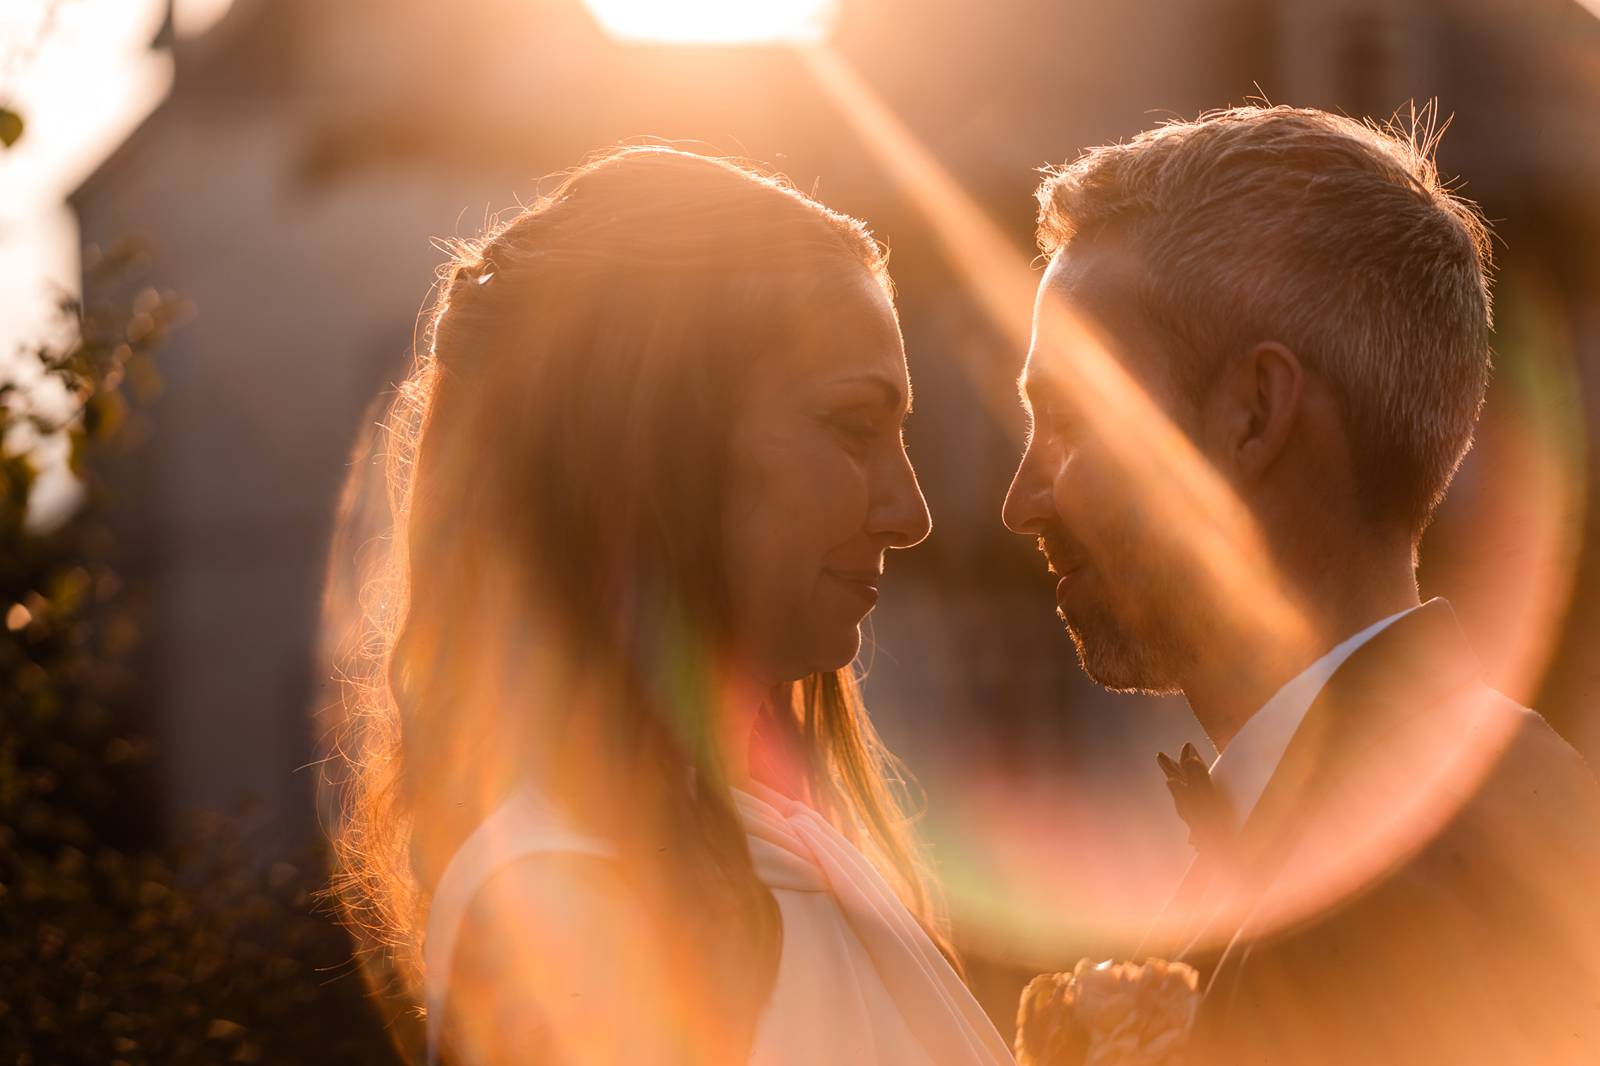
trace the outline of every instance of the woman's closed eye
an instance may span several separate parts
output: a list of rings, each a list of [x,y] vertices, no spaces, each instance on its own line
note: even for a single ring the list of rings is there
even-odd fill
[[[827,423],[853,448],[865,450],[884,431],[885,421],[879,414],[865,408],[847,408],[830,412],[826,417]]]

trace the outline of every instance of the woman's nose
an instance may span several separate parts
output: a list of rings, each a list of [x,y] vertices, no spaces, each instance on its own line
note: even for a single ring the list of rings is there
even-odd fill
[[[923,541],[931,531],[931,517],[908,455],[902,450],[891,470],[887,471],[869,520],[869,532],[886,540],[890,548],[909,548]]]

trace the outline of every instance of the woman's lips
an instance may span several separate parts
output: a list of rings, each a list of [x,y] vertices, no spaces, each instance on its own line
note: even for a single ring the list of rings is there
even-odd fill
[[[879,597],[879,583],[882,575],[876,571],[849,571],[829,568],[826,573],[838,581],[865,601],[869,607],[875,604]]]

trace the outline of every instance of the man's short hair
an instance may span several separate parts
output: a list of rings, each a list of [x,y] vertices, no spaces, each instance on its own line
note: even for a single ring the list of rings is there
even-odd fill
[[[1478,209],[1442,184],[1433,157],[1437,142],[1430,112],[1382,127],[1311,109],[1253,105],[1210,112],[1193,121],[1168,123],[1119,144],[1090,149],[1066,166],[1048,171],[1039,191],[1039,244],[1047,254],[1113,229],[1138,258],[1140,311],[1184,350],[1171,353],[1174,379],[1182,393],[1198,401],[1226,358],[1267,340],[1284,343],[1333,387],[1347,430],[1369,519],[1405,521],[1419,538],[1470,445],[1488,380],[1491,319],[1489,231]]]

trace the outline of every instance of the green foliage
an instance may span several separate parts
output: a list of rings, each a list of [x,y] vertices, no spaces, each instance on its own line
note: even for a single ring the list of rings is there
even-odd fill
[[[326,871],[321,854],[263,859],[240,816],[211,818],[176,846],[145,847],[122,844],[129,808],[149,799],[137,771],[150,755],[149,742],[121,731],[113,707],[127,689],[129,656],[138,637],[138,614],[111,565],[104,465],[136,444],[159,383],[151,355],[182,312],[175,296],[147,288],[115,307],[89,309],[65,302],[63,339],[0,364],[0,1063],[392,1063],[393,1053],[364,997],[347,938],[318,902]],[[43,529],[33,510],[52,443],[80,482],[83,502],[65,519]],[[91,264],[90,290],[122,288],[138,266],[137,249],[123,248]]]

